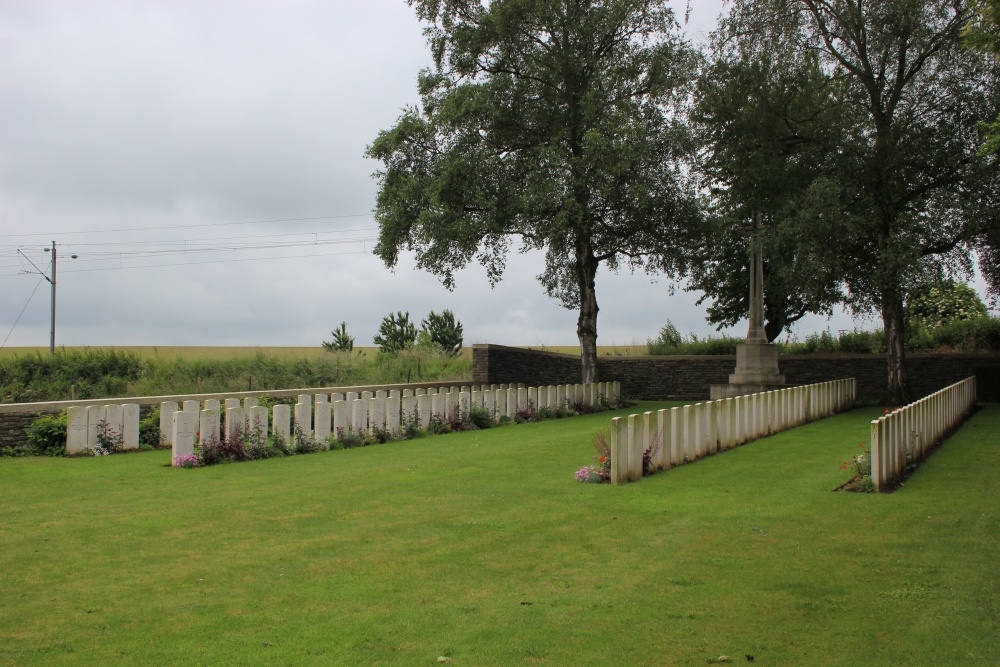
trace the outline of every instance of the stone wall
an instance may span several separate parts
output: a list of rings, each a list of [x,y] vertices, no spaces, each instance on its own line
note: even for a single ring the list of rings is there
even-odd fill
[[[655,400],[703,400],[709,398],[709,385],[726,383],[736,364],[735,354],[718,356],[598,357],[598,372],[600,381],[616,381],[621,383],[623,397]],[[580,361],[578,356],[494,345],[474,345],[473,350],[473,374],[475,383],[491,383],[562,384],[580,381]],[[812,384],[850,377],[856,378],[859,402],[876,402],[883,396],[888,376],[885,355],[783,355],[779,357],[779,367],[789,385]],[[979,401],[1000,402],[1000,354],[908,354],[907,365],[911,386],[916,396],[924,396],[972,375],[976,375]]]

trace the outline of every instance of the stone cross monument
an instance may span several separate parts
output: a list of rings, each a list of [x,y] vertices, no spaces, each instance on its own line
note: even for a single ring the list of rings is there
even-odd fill
[[[730,375],[728,385],[712,385],[710,390],[712,400],[781,388],[785,383],[785,377],[779,372],[777,349],[768,343],[764,327],[763,283],[763,261],[759,250],[754,245],[751,231],[750,281],[749,306],[749,327],[745,344],[737,346],[737,362],[735,372]]]

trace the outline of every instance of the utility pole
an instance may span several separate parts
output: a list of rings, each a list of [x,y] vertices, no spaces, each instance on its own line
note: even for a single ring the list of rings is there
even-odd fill
[[[51,248],[44,248],[44,252],[52,252],[51,265],[51,277],[39,268],[19,249],[16,251],[20,254],[32,265],[37,273],[50,283],[51,287],[51,316],[50,339],[50,353],[54,353],[55,347],[56,315],[56,283],[57,261],[57,250],[55,241],[52,241]],[[77,255],[73,253],[70,258],[76,259]],[[25,272],[32,273],[30,270]]]

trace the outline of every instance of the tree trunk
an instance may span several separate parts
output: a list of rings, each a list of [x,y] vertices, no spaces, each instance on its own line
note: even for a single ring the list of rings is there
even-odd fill
[[[576,270],[579,290],[580,306],[577,330],[581,351],[582,383],[592,383],[598,381],[597,368],[597,316],[599,308],[597,304],[595,283],[598,264],[597,260],[593,257],[588,248],[585,252],[577,251]]]
[[[886,339],[888,376],[887,399],[890,404],[897,405],[903,405],[910,399],[910,391],[905,363],[904,341],[905,337],[903,311],[903,302],[901,292],[898,288],[883,289],[881,308],[884,330]]]

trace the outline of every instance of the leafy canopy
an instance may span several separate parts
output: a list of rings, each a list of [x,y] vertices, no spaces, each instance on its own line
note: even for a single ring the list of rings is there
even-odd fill
[[[693,76],[695,55],[676,35],[677,25],[664,0],[595,1],[591,0],[499,0],[477,2],[456,0],[411,0],[426,28],[435,66],[419,75],[420,109],[407,108],[392,129],[380,132],[366,154],[385,165],[376,175],[379,187],[375,213],[381,229],[375,252],[391,267],[404,249],[415,252],[417,266],[438,275],[447,287],[453,286],[455,272],[476,258],[493,284],[501,278],[510,248],[545,250],[545,268],[539,278],[547,293],[578,312],[584,380],[591,381],[596,368],[597,305],[594,281],[599,264],[670,271],[678,266],[673,246],[698,216],[680,161],[690,142],[678,114]]]

